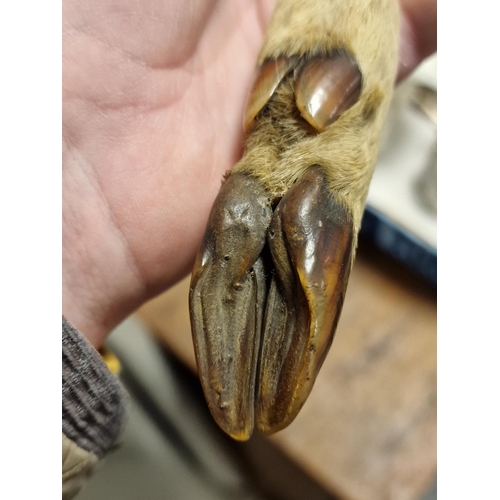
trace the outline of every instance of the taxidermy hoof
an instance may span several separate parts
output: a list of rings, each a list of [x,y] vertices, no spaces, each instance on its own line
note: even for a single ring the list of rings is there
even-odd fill
[[[342,306],[351,261],[353,234],[351,218],[346,208],[336,202],[328,190],[322,168],[313,166],[291,187],[273,210],[270,197],[259,180],[243,174],[231,175],[224,184],[213,206],[193,275],[190,300],[192,322],[202,383],[210,409],[216,421],[229,434],[237,440],[249,439],[254,427],[265,433],[272,433],[288,425],[295,417],[305,401],[330,346]]]
[[[212,209],[193,273],[190,294],[190,313],[199,375],[210,411],[221,428],[237,440],[247,440],[255,429],[270,434],[290,424],[306,401],[333,339],[344,298],[371,175],[375,165],[381,128],[389,105],[397,67],[398,13],[397,0],[279,0],[259,60],[259,64],[244,120],[247,137],[244,155],[226,178]]]

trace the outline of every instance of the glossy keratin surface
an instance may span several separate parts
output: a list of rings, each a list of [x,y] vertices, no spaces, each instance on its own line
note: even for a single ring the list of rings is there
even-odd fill
[[[243,440],[248,439],[254,427],[254,401],[256,370],[260,345],[261,328],[266,292],[264,265],[261,253],[266,241],[266,231],[272,215],[269,199],[260,182],[245,175],[233,175],[227,179],[213,205],[206,231],[195,265],[191,283],[190,300],[190,314],[198,369],[205,395],[212,414],[220,427],[236,439]]]
[[[268,232],[268,241],[274,267],[266,308],[260,358],[260,369],[257,380],[256,427],[262,432],[271,433],[286,427],[295,417],[306,400],[331,344],[343,303],[351,262],[353,234],[350,216],[345,207],[335,201],[328,190],[321,167],[313,166],[291,187],[274,212]]]
[[[214,204],[196,264],[191,285],[190,308],[198,366],[205,395],[214,418],[223,429],[235,439],[244,440],[249,438],[255,425],[262,432],[271,433],[285,427],[296,415],[307,398],[331,342],[341,309],[351,261],[352,243],[352,224],[347,210],[335,201],[328,191],[323,172],[320,167],[312,167],[298,181],[280,202],[272,215],[270,200],[259,180],[240,174],[229,176]]]
[[[314,128],[320,132],[337,120],[341,114],[350,108],[358,99],[361,91],[362,81],[361,74],[355,61],[345,54],[335,54],[329,58],[314,58],[306,63],[301,69],[295,84],[295,90],[296,104],[302,115]]]
[[[253,127],[255,118],[272,96],[282,80],[293,68],[298,58],[287,58],[283,57],[275,60],[270,60],[266,61],[258,68],[256,77],[254,81],[247,105],[244,126],[245,132],[249,132]]]

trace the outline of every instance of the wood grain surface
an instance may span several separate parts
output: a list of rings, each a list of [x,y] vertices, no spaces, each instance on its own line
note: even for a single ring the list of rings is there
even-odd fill
[[[296,420],[286,429],[268,438],[331,493],[345,499],[362,500],[418,500],[431,487],[436,475],[436,294],[433,290],[365,244],[361,246],[351,276],[343,312],[332,347],[309,398]],[[189,282],[188,278],[171,290],[151,301],[137,312],[156,335],[185,363],[195,369],[187,303]]]

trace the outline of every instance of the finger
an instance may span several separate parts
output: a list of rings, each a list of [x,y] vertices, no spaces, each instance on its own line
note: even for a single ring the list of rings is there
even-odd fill
[[[401,10],[400,23],[399,62],[397,81],[400,81],[410,74],[418,65],[424,59],[436,51],[437,47],[437,4],[436,0],[400,0],[400,6]]]

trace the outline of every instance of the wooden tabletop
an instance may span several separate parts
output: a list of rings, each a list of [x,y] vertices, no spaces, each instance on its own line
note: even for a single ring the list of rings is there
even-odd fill
[[[360,500],[418,500],[431,487],[436,475],[436,292],[362,241],[349,283],[344,308],[333,344],[310,396],[296,420],[286,429],[269,438],[272,442],[320,483],[325,489],[342,498]],[[155,333],[184,363],[195,369],[187,303],[189,280],[184,281],[146,305],[137,313]]]

